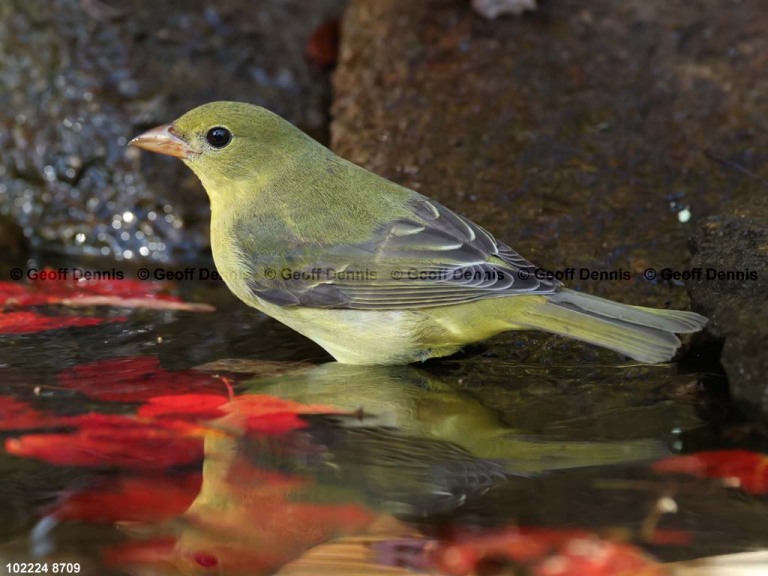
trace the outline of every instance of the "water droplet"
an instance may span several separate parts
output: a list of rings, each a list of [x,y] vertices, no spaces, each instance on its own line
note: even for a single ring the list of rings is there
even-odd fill
[[[131,235],[130,234],[128,231],[123,231],[120,235],[120,237],[122,241],[126,241],[130,240]]]
[[[147,215],[147,219],[150,221],[155,221],[157,217],[157,215],[154,211],[150,211]]]
[[[689,208],[683,208],[685,209],[679,211],[677,215],[678,217],[679,222],[684,223],[688,222],[690,219],[692,214]]]
[[[45,180],[49,182],[53,182],[56,178],[56,173],[55,168],[51,165],[46,165],[43,170],[43,176]]]
[[[131,223],[134,219],[134,215],[133,213],[129,211],[125,211],[122,215],[122,219],[127,223]]]
[[[75,243],[79,244],[83,244],[84,243],[86,239],[86,235],[81,232],[76,234],[74,239]]]
[[[143,246],[139,248],[139,254],[142,256],[148,256],[150,252],[149,248],[147,246]]]
[[[132,250],[126,250],[123,252],[123,256],[125,259],[129,259],[133,258],[134,254]]]

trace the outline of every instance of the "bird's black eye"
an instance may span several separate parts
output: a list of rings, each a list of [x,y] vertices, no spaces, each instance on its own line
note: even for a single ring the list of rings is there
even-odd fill
[[[214,127],[209,130],[206,135],[206,139],[209,144],[215,148],[222,148],[228,145],[232,139],[232,135],[230,131],[223,127]]]

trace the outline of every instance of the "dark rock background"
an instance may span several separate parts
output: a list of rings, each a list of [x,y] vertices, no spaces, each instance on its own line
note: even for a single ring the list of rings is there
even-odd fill
[[[304,56],[308,37],[317,25],[340,12],[343,0],[286,0],[278,2],[164,0],[160,2],[95,0],[11,0],[0,2],[0,212],[19,224],[33,247],[61,252],[129,258],[142,257],[168,261],[198,257],[207,245],[208,209],[206,196],[192,175],[180,163],[126,148],[127,141],[145,128],[171,120],[196,105],[216,99],[244,100],[268,106],[315,135],[321,135],[327,123],[329,88],[326,74],[312,68]]]
[[[712,333],[726,338],[725,366],[739,396],[758,402],[766,390],[765,330],[766,319],[765,216],[751,215],[751,206],[767,192],[758,175],[765,174],[768,145],[768,35],[768,13],[760,0],[669,2],[662,0],[594,1],[552,0],[525,17],[483,21],[463,0],[431,0],[427,2],[353,0],[343,23],[343,43],[335,83],[333,146],[341,155],[437,199],[483,225],[541,267],[556,271],[570,267],[630,271],[631,281],[575,281],[571,286],[621,301],[652,306],[688,308],[684,280],[645,279],[645,269],[686,271],[691,267],[688,239],[697,237],[696,265],[734,271],[749,265],[760,270],[758,280],[749,282],[699,282],[694,291],[694,309],[713,316]],[[706,218],[722,212],[725,201],[743,207],[744,214]]]
[[[727,372],[733,395],[768,413],[768,297],[768,200],[766,182],[754,183],[755,196],[746,202],[724,206],[720,214],[707,218],[698,226],[692,242],[693,265],[702,268],[750,272],[758,279],[741,281],[721,279],[688,283],[693,304],[711,319],[708,331],[725,340],[721,361]]]

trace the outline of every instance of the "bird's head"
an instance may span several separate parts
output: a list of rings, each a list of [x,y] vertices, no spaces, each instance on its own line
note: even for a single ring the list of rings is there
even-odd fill
[[[179,158],[196,173],[213,200],[221,189],[231,188],[233,183],[246,181],[254,183],[268,176],[286,163],[293,160],[314,141],[281,117],[259,106],[244,103],[221,101],[206,104],[189,111],[173,122],[149,130],[130,141],[130,145]]]

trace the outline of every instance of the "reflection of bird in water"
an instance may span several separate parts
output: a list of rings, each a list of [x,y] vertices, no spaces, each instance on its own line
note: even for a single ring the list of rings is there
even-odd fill
[[[473,457],[505,461],[506,470],[515,474],[530,474],[548,470],[653,459],[667,453],[666,447],[655,440],[632,440],[621,442],[578,442],[560,441],[523,435],[502,422],[497,412],[486,407],[471,395],[458,391],[433,375],[410,366],[358,366],[330,363],[296,370],[276,377],[255,379],[248,382],[251,391],[280,397],[308,404],[323,404],[350,411],[360,410],[373,417],[360,422],[366,427],[374,426],[387,428],[391,437],[407,438],[409,442],[436,440],[453,444],[453,449],[461,448]],[[373,450],[376,443],[368,440],[366,450]],[[393,443],[390,452],[398,450]]]
[[[511,476],[502,462],[479,458],[453,443],[434,439],[403,436],[390,429],[354,425],[344,426],[344,420],[333,422],[320,422],[312,416],[313,423],[307,431],[311,442],[323,446],[323,457],[321,466],[311,466],[311,472],[321,484],[327,483],[352,487],[364,494],[366,502],[376,509],[413,517],[447,513],[496,486],[507,484]]]

